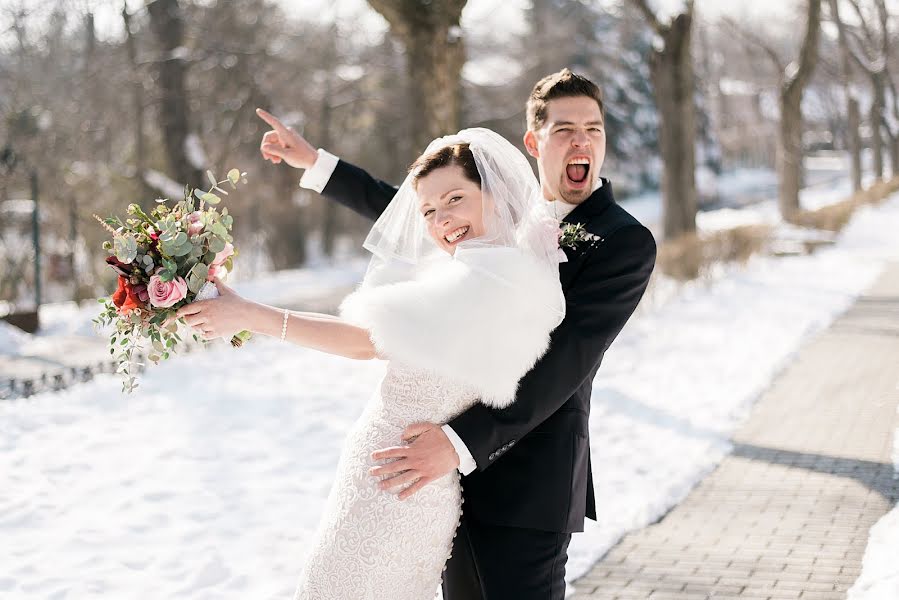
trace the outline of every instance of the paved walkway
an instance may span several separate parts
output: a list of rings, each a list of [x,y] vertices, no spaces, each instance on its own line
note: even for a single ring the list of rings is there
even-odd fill
[[[657,523],[625,537],[589,573],[575,583],[577,599],[723,600],[728,599],[777,600],[785,599],[842,600],[858,575],[870,527],[899,500],[899,481],[893,477],[891,455],[899,388],[899,263],[890,267],[869,291],[829,329],[806,343],[792,363],[757,403],[747,423],[734,437],[735,450],[680,503]]]

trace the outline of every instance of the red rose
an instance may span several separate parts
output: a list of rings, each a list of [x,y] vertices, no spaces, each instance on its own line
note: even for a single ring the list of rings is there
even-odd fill
[[[112,300],[116,307],[120,309],[125,301],[127,297],[126,284],[127,286],[127,279],[120,275],[118,278],[118,286],[116,291],[112,295]]]
[[[117,308],[119,313],[126,314],[136,308],[143,308],[145,303],[140,300],[139,291],[134,289],[125,277],[119,276],[117,290],[113,293],[112,298],[113,302]]]
[[[133,265],[129,264],[121,263],[116,256],[110,256],[106,258],[106,263],[110,265],[120,276],[122,275],[127,276],[131,274],[132,268]]]

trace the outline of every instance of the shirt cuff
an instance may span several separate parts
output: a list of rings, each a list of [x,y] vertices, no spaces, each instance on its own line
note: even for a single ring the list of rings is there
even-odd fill
[[[447,436],[454,448],[459,458],[460,463],[458,469],[461,475],[467,475],[474,471],[477,467],[476,463],[467,447],[455,431],[448,425],[443,425],[441,428]]]
[[[304,173],[299,183],[300,187],[312,190],[318,193],[322,193],[330,179],[339,161],[338,157],[322,149],[317,149],[318,156],[314,164],[308,169]]]

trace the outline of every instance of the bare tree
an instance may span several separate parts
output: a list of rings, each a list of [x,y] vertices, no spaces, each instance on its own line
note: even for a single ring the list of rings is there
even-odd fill
[[[861,161],[860,111],[858,99],[852,87],[851,76],[850,50],[844,25],[839,12],[838,0],[830,0],[830,6],[831,18],[837,26],[839,43],[841,51],[841,74],[846,100],[848,128],[847,143],[850,156],[850,173],[854,192],[862,190]]]
[[[886,118],[884,119],[887,131],[891,139],[891,173],[893,177],[899,176],[899,94],[891,73],[888,70],[887,83],[891,92],[892,104],[892,119]],[[890,124],[890,120],[895,126],[895,130]]]
[[[632,0],[659,38],[650,54],[650,74],[659,115],[659,144],[664,165],[662,178],[663,228],[664,237],[669,239],[695,230],[695,221],[697,209],[697,195],[695,179],[695,159],[696,121],[694,98],[695,84],[691,48],[694,17],[693,0],[686,0],[683,11],[678,13],[668,23],[663,23],[645,0]]]
[[[433,138],[455,132],[459,127],[461,103],[461,70],[465,61],[465,51],[460,22],[461,14],[467,0],[443,0],[439,2],[428,0],[368,0],[371,7],[383,16],[390,26],[392,34],[404,44],[406,51],[407,71],[409,75],[411,106],[420,107],[410,113],[416,150],[421,152]]]
[[[882,180],[884,173],[884,146],[883,133],[885,129],[892,139],[899,136],[899,132],[893,133],[885,121],[886,96],[889,74],[887,69],[890,50],[888,24],[889,17],[884,0],[873,0],[873,6],[863,6],[861,0],[848,0],[848,4],[853,10],[859,22],[857,27],[848,27],[840,21],[850,57],[867,77],[870,83],[872,98],[869,114],[869,123],[871,131],[872,167],[876,180]]]
[[[162,96],[159,116],[164,135],[164,143],[171,174],[177,182],[197,187],[202,181],[202,171],[190,162],[186,146],[190,130],[188,101],[185,84],[186,67],[184,54],[186,50],[183,44],[183,32],[184,26],[181,9],[177,0],[153,0],[147,4],[152,26],[161,50],[161,56],[158,63],[159,75],[159,84]]]
[[[133,108],[134,144],[134,157],[133,157],[136,179],[141,185],[145,185],[143,175],[146,168],[144,121],[144,104],[142,78],[142,70],[137,58],[137,48],[132,23],[132,16],[128,11],[127,3],[123,2],[122,15],[125,34],[125,45],[128,59],[131,69],[130,75],[131,83],[131,92]],[[145,199],[145,208],[149,206],[150,199]]]
[[[804,92],[814,72],[818,58],[818,46],[820,35],[821,0],[808,0],[805,30],[797,59],[785,64],[777,50],[772,45],[744,29],[731,20],[724,21],[746,40],[762,49],[774,65],[780,77],[779,89],[780,118],[776,160],[777,164],[779,195],[779,210],[786,221],[792,219],[800,209],[799,194],[801,188],[803,151],[802,140],[804,125],[801,105]]]

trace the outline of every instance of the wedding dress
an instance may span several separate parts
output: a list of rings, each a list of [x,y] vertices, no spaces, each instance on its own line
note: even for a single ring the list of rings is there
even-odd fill
[[[445,423],[478,401],[499,409],[513,402],[518,382],[548,348],[550,334],[564,316],[564,299],[558,277],[558,221],[550,218],[527,160],[509,143],[491,131],[475,129],[435,141],[429,148],[463,139],[470,145],[483,180],[486,234],[470,242],[462,241],[451,255],[428,246],[415,192],[408,178],[372,230],[364,245],[375,255],[360,288],[343,301],[340,317],[367,330],[380,356],[389,360],[383,380],[346,438],[331,492],[297,587],[295,600],[430,600],[436,595],[462,511],[460,475],[455,470],[401,501],[397,490],[383,491],[368,470],[383,463],[371,460],[371,452],[403,444],[401,437],[404,428],[416,422]]]
[[[430,372],[390,362],[384,378],[363,414],[348,435],[316,540],[304,570],[295,600],[351,599],[366,600],[425,600],[434,597],[438,589],[444,563],[448,559],[461,514],[460,474],[456,471],[428,485],[406,500],[401,501],[396,494],[381,490],[368,471],[375,464],[369,455],[374,451],[400,444],[402,431],[409,424],[422,421],[445,423],[477,400],[477,392]]]

